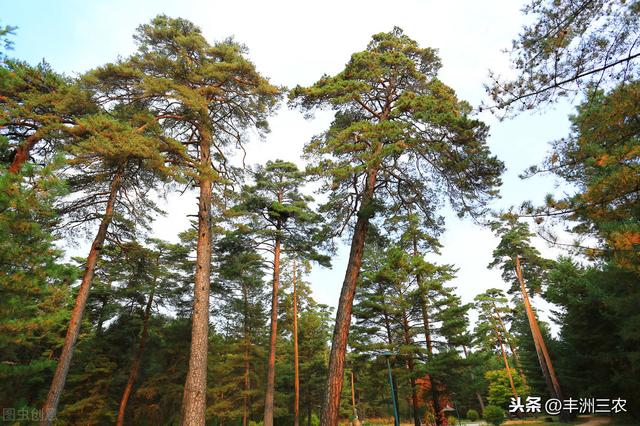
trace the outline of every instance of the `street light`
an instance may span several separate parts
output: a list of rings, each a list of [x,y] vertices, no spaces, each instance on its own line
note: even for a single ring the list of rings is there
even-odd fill
[[[381,354],[386,357],[386,359],[388,370],[388,376],[391,389],[391,398],[393,402],[394,416],[394,426],[400,426],[397,404],[395,397],[395,392],[390,364],[389,357],[393,355],[393,352],[386,351]]]

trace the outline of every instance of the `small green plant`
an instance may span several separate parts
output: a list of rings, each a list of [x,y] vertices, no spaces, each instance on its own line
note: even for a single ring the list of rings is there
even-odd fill
[[[497,406],[489,405],[485,407],[483,414],[484,419],[491,424],[498,426],[502,424],[505,420],[505,413],[503,409]]]
[[[467,411],[466,418],[471,421],[475,421],[479,419],[479,415],[477,411],[473,409],[470,409]]]
[[[447,420],[447,424],[450,426],[454,425],[458,425],[458,419],[454,416],[448,416]]]
[[[320,426],[320,421],[318,416],[314,413],[312,413],[311,420],[311,426]]]

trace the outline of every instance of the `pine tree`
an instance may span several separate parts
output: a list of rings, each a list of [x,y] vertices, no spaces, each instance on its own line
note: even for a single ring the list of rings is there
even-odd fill
[[[59,211],[69,219],[62,225],[68,229],[87,226],[99,219],[99,225],[89,252],[65,339],[43,411],[42,424],[50,425],[55,417],[59,400],[65,382],[97,264],[104,242],[119,232],[110,231],[111,225],[124,232],[131,232],[133,226],[146,223],[154,211],[153,204],[147,197],[147,191],[160,179],[172,174],[172,170],[166,167],[167,154],[180,153],[176,146],[157,137],[157,128],[144,123],[142,132],[139,120],[149,117],[141,116],[130,117],[126,108],[122,110],[115,109],[111,114],[95,115],[82,120],[83,126],[90,129],[89,136],[85,136],[67,147],[69,169],[69,186],[81,196],[63,200]],[[118,115],[123,119],[130,118],[130,122],[118,119]]]
[[[458,100],[452,90],[436,78],[440,63],[433,49],[421,48],[397,27],[392,32],[376,34],[366,50],[353,55],[343,71],[334,76],[325,76],[308,88],[296,87],[290,94],[291,102],[307,110],[327,105],[336,110],[336,118],[329,131],[305,147],[306,154],[314,160],[309,170],[327,182],[324,188],[329,194],[329,201],[323,209],[335,219],[339,230],[354,222],[351,249],[337,313],[322,420],[327,426],[337,425],[339,403],[353,299],[369,224],[376,212],[391,211],[399,201],[394,193],[420,193],[422,188],[429,187],[436,181],[445,182],[439,195],[446,195],[459,213],[475,215],[495,193],[503,166],[495,157],[491,156],[484,142],[488,130],[482,123],[469,117],[472,108],[466,103]],[[417,206],[416,210],[429,211],[429,206]]]
[[[280,282],[280,257],[283,249],[301,257],[313,258],[327,264],[327,258],[318,254],[315,245],[320,242],[316,239],[321,221],[320,216],[311,209],[309,204],[312,199],[300,192],[305,179],[303,173],[292,163],[277,160],[270,161],[263,167],[259,167],[253,175],[255,185],[245,186],[241,195],[241,202],[233,209],[249,219],[248,225],[259,248],[266,250],[272,254],[273,276],[269,355],[268,354],[264,422],[265,426],[272,426],[274,413],[275,371],[278,305],[278,290]]]
[[[204,424],[205,420],[211,257],[211,222],[214,193],[220,194],[231,181],[231,170],[226,155],[230,147],[241,145],[245,139],[244,131],[251,128],[267,131],[266,118],[275,105],[279,91],[257,72],[253,64],[245,58],[246,48],[231,40],[211,45],[203,37],[199,28],[189,21],[159,15],[150,24],[140,25],[134,38],[139,46],[138,53],[127,60],[101,68],[92,76],[103,89],[105,99],[115,99],[132,104],[143,103],[161,124],[167,137],[174,137],[186,147],[189,157],[180,163],[194,186],[199,187],[197,258],[194,290],[193,321],[189,367],[184,393],[182,424]]]

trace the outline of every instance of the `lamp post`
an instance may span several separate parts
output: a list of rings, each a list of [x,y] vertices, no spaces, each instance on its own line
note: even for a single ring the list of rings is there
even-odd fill
[[[389,358],[393,353],[388,351],[381,353],[386,359],[388,370],[388,377],[391,389],[391,398],[393,402],[394,416],[394,426],[400,426],[398,411],[397,404],[395,397],[395,392],[392,375]]]

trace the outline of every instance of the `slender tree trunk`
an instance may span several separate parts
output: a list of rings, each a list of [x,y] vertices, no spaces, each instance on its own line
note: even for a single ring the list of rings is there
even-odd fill
[[[250,342],[247,315],[248,317],[248,298],[246,285],[243,284],[243,295],[244,313],[245,311],[243,328],[244,338],[244,384],[243,407],[243,426],[248,426],[249,416],[249,402],[250,380],[250,371],[249,354]]]
[[[267,383],[265,395],[264,420],[264,426],[273,426],[274,397],[275,389],[275,365],[276,353],[277,331],[278,299],[278,291],[280,276],[280,259],[281,243],[279,235],[275,240],[274,259],[273,282],[272,296],[271,325],[269,352],[267,371]]]
[[[512,341],[511,335],[508,331],[504,322],[494,302],[492,301],[493,306],[496,319],[497,319],[500,324],[502,331],[503,329],[505,339],[512,353],[521,378],[525,387],[527,386],[526,376],[525,376],[520,359],[515,346]]]
[[[425,336],[425,342],[427,349],[427,357],[430,364],[433,359],[433,347],[430,326],[430,320],[428,310],[428,303],[426,293],[425,295],[426,289],[423,288],[422,276],[418,273],[416,277],[417,286],[421,289],[420,293],[421,297],[421,308],[423,320],[423,328]],[[442,412],[439,399],[440,395],[437,386],[437,382],[432,374],[427,374],[430,384],[435,421],[437,426],[442,426],[444,423]],[[414,256],[418,256],[418,248],[416,239],[414,236],[413,243],[413,252]]]
[[[546,346],[531,306],[522,274],[519,256],[516,256],[516,271],[518,279],[520,283],[523,300],[533,338],[536,351],[541,368],[549,389],[550,393],[553,398],[562,399],[562,393],[549,356],[547,351]]]
[[[378,165],[368,170],[366,186],[359,209],[352,239],[350,254],[337,310],[329,362],[326,390],[321,411],[321,426],[338,426],[340,396],[344,378],[345,358],[354,297],[361,265],[367,231],[370,219]],[[374,153],[376,156],[380,151],[383,145],[379,144]]]
[[[411,397],[412,405],[412,410],[415,426],[420,426],[421,424],[418,408],[418,399],[416,382],[414,372],[413,355],[408,355],[406,362],[406,367],[409,373],[410,385],[412,393]],[[410,334],[410,329],[406,311],[403,307],[402,313],[403,319],[403,336],[405,345],[413,347],[414,342],[413,341]]]
[[[388,344],[390,350],[393,346],[393,341],[391,329],[391,323],[388,311],[383,309],[383,315]],[[391,370],[391,382],[393,383],[392,390],[393,394],[392,397],[393,397],[397,408],[399,399],[398,396],[398,388],[394,373],[392,368]],[[385,289],[381,287],[380,291],[381,291],[383,305],[386,307],[387,303],[384,296]],[[392,364],[389,360],[390,365]]]
[[[50,426],[55,418],[60,397],[65,384],[72,356],[79,332],[83,314],[89,294],[91,283],[94,276],[96,265],[112,219],[118,192],[121,186],[125,168],[124,162],[117,169],[111,182],[109,196],[102,219],[88,255],[84,272],[69,323],[62,350],[47,397],[46,401],[43,407],[43,417],[39,424]]]
[[[517,400],[518,394],[514,383],[513,378],[506,354],[505,348],[502,339],[498,330],[494,327],[494,331],[498,340],[500,347],[503,359],[508,376],[513,395]]]
[[[29,158],[31,151],[35,145],[41,138],[39,133],[35,131],[35,133],[26,138],[23,143],[18,146],[15,152],[12,162],[8,168],[8,172],[12,174],[16,174],[20,172],[24,164]]]
[[[198,220],[198,232],[195,275],[194,284],[194,299],[192,317],[192,327],[189,362],[183,397],[181,425],[186,426],[201,426],[205,424],[208,342],[209,320],[209,303],[211,256],[211,224],[210,217],[211,213],[212,181],[209,175],[210,165],[210,137],[201,134],[200,149],[200,165],[202,169],[200,173],[200,188]]]
[[[157,274],[154,278],[154,282],[145,309],[143,322],[143,326],[140,339],[139,346],[136,356],[132,364],[129,377],[121,399],[116,426],[123,426],[127,404],[135,381],[136,380],[141,362],[148,333],[148,328],[152,307],[155,290],[157,283]]]
[[[299,377],[299,363],[298,340],[298,323],[297,318],[298,314],[297,307],[297,300],[296,263],[294,258],[293,263],[293,334],[294,356],[294,426],[299,426],[299,402],[300,398]]]
[[[360,423],[358,415],[356,402],[355,395],[355,389],[354,376],[353,369],[350,373],[351,379],[351,393],[352,405],[354,420],[353,418],[352,425],[355,426],[360,426],[361,423]]]

